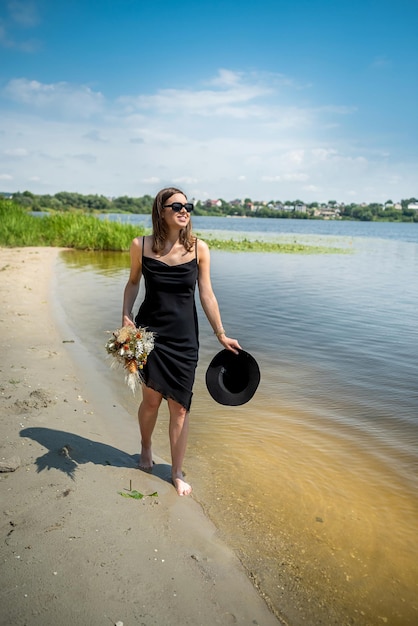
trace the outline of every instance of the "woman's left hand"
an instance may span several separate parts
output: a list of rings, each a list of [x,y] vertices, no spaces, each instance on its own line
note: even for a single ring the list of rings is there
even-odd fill
[[[233,352],[238,355],[238,350],[242,348],[241,347],[237,340],[232,338],[227,337],[225,334],[221,334],[223,335],[218,336],[218,341],[222,344],[224,348]]]

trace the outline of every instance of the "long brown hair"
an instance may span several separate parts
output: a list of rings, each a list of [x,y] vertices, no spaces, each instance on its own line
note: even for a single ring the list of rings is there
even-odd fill
[[[164,248],[168,233],[166,223],[162,217],[163,208],[169,198],[174,194],[179,193],[187,197],[182,190],[174,187],[168,187],[159,191],[154,200],[152,210],[153,238],[152,249],[154,253],[160,253]],[[191,221],[190,219],[186,227],[181,229],[179,233],[179,240],[187,252],[190,252],[193,248],[195,240],[192,231]]]

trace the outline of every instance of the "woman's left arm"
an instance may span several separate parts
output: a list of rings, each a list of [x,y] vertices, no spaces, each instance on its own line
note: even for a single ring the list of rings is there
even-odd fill
[[[197,243],[198,257],[198,285],[201,304],[207,318],[216,336],[223,347],[236,353],[241,347],[236,339],[229,338],[226,334],[222,324],[220,312],[218,303],[212,287],[210,273],[210,254],[209,249],[206,243],[199,239]]]

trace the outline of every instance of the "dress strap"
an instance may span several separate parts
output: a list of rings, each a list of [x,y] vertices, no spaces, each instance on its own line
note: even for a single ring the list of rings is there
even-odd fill
[[[195,243],[195,257],[198,264],[198,249],[197,245],[198,241],[198,239],[196,236]]]
[[[144,244],[145,236],[143,236],[142,239],[142,255],[141,262],[143,262],[144,254]]]

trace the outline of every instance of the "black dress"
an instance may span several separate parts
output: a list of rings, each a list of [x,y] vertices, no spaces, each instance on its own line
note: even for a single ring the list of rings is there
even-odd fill
[[[198,322],[195,301],[195,291],[198,274],[197,251],[197,241],[195,251],[195,258],[188,262],[172,266],[168,265],[162,261],[144,255],[144,239],[142,249],[142,273],[144,277],[146,293],[135,320],[136,326],[143,326],[156,333],[154,346],[142,373],[147,386],[162,394],[164,398],[175,400],[189,411],[191,404],[193,387],[198,357]]]

